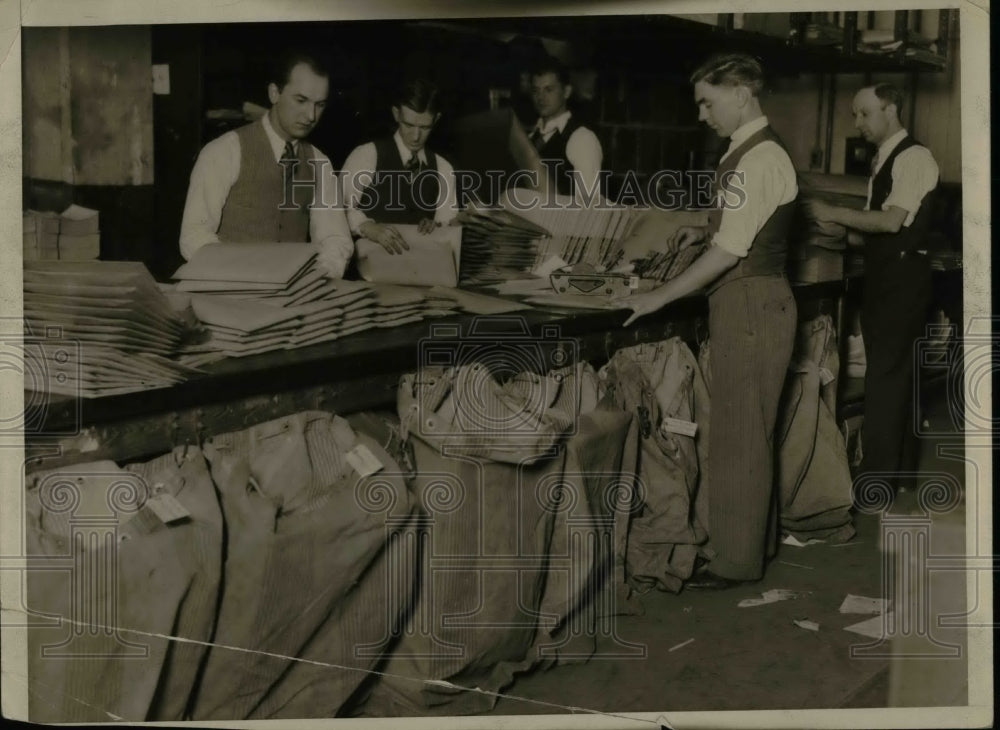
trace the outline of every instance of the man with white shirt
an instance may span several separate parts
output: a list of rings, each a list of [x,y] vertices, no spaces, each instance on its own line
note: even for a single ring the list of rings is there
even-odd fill
[[[712,419],[708,445],[709,534],[707,570],[695,575],[686,585],[691,588],[720,589],[761,579],[766,559],[773,556],[777,543],[777,495],[774,477],[774,431],[779,401],[794,342],[797,308],[785,273],[788,235],[798,191],[795,171],[788,155],[763,114],[758,97],[763,85],[763,70],[753,57],[734,53],[712,58],[691,75],[700,120],[731,142],[717,169],[715,188],[716,209],[711,210],[707,227],[681,227],[666,245],[680,248],[705,241],[708,248],[680,275],[648,293],[622,298],[618,303],[634,312],[624,324],[704,288],[709,292],[709,329],[712,347],[710,360]]]
[[[341,178],[349,225],[354,234],[379,243],[390,253],[400,253],[408,247],[394,224],[417,224],[422,233],[428,233],[438,225],[446,225],[458,214],[454,173],[450,163],[427,147],[428,138],[440,117],[437,88],[429,81],[416,79],[404,83],[398,92],[391,109],[397,127],[393,135],[357,147],[350,154],[342,167]]]
[[[329,90],[329,75],[317,59],[305,53],[291,52],[280,57],[268,89],[271,107],[261,120],[228,132],[204,146],[192,170],[180,234],[180,251],[187,260],[202,246],[216,242],[311,242],[319,246],[319,264],[334,278],[341,278],[354,250],[344,211],[339,202],[337,179],[328,157],[304,140],[318,123],[326,104]]]
[[[554,189],[561,195],[572,196],[579,192],[588,198],[594,191],[599,192],[602,149],[596,134],[581,123],[566,106],[572,93],[568,71],[556,59],[547,59],[532,70],[531,77],[532,99],[539,118],[530,136],[547,171],[550,189]],[[581,184],[585,190],[578,190]]]
[[[929,198],[937,187],[939,171],[931,152],[911,138],[898,120],[903,96],[895,86],[886,83],[860,89],[852,102],[855,125],[865,139],[877,145],[865,210],[859,211],[814,201],[810,204],[816,219],[834,221],[863,234],[865,272],[861,317],[862,330],[866,351],[865,398],[865,420],[862,439],[863,458],[856,484],[862,489],[876,481],[888,483],[894,490],[903,485],[906,473],[915,471],[917,452],[914,423],[916,415],[913,394],[914,342],[924,333],[931,296],[931,270],[927,259],[926,236],[930,221]]]

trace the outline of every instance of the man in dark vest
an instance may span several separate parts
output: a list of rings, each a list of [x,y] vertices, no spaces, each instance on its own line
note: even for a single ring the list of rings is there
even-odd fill
[[[337,177],[327,156],[305,140],[320,119],[328,98],[329,75],[319,61],[306,53],[292,52],[280,56],[267,90],[271,106],[262,119],[226,133],[204,146],[192,171],[180,234],[180,251],[187,260],[202,246],[216,242],[312,242],[320,248],[319,264],[334,278],[341,278],[354,250],[344,210],[340,204]]]
[[[555,59],[549,58],[536,65],[531,72],[532,99],[539,118],[530,136],[547,171],[550,187],[561,195],[572,196],[582,192],[584,199],[594,192],[600,193],[600,172],[602,160],[602,149],[596,134],[582,124],[566,106],[573,90],[567,69]],[[578,189],[581,183],[586,190]]]
[[[712,415],[708,438],[709,542],[704,551],[711,562],[685,585],[692,588],[717,589],[761,579],[766,559],[777,551],[777,498],[774,475],[774,432],[779,401],[792,352],[797,312],[786,274],[787,240],[798,190],[793,163],[762,112],[758,97],[763,85],[763,70],[754,58],[739,54],[716,56],[697,69],[691,77],[700,120],[731,142],[716,172],[716,208],[711,211],[708,227],[681,227],[666,245],[681,248],[704,241],[710,245],[684,272],[654,290],[618,300],[623,307],[634,310],[625,325],[678,299],[706,288],[709,294],[710,363]]]
[[[440,117],[437,88],[425,79],[415,79],[404,83],[398,91],[390,109],[397,126],[393,134],[355,148],[344,163],[341,174],[343,192],[350,228],[355,235],[377,242],[393,254],[408,248],[395,224],[416,224],[421,232],[428,233],[436,226],[448,224],[457,214],[454,172],[450,163],[427,147],[428,138]]]
[[[814,201],[810,204],[817,219],[836,222],[864,235],[850,238],[864,247],[865,267],[861,320],[866,359],[862,465],[855,482],[857,490],[876,489],[886,484],[895,492],[916,471],[918,453],[915,426],[918,415],[913,393],[915,342],[924,332],[931,296],[931,269],[927,258],[926,239],[931,213],[929,199],[938,184],[939,168],[929,150],[912,139],[899,121],[903,95],[895,86],[886,83],[860,89],[853,101],[855,125],[865,139],[878,146],[873,162],[866,209],[859,211]]]

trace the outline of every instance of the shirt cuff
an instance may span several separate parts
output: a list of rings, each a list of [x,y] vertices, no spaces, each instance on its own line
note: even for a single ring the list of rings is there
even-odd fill
[[[749,252],[749,248],[742,246],[736,242],[727,240],[716,231],[711,240],[711,244],[717,246],[721,249],[731,254],[740,258],[745,258]]]

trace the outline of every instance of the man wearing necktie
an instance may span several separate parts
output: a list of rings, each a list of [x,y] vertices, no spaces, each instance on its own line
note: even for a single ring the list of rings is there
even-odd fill
[[[421,233],[430,233],[437,225],[446,225],[458,214],[454,173],[450,163],[427,146],[428,138],[440,117],[437,88],[427,80],[417,79],[403,84],[396,94],[391,110],[397,126],[394,135],[358,146],[349,155],[342,168],[341,179],[348,220],[352,233],[380,244],[390,253],[399,253],[409,248],[395,224],[417,224]]]
[[[302,52],[289,52],[279,57],[268,90],[271,107],[261,119],[226,133],[205,145],[192,171],[181,228],[180,250],[187,260],[201,247],[214,242],[312,242],[319,248],[319,263],[329,275],[340,279],[353,254],[353,245],[344,210],[340,203],[337,179],[328,157],[305,140],[318,122],[325,107],[329,89],[329,75],[317,58]]]
[[[580,192],[586,197],[594,192],[600,193],[600,174],[602,159],[602,149],[596,134],[580,122],[566,106],[573,92],[567,69],[555,59],[548,58],[533,68],[531,75],[532,100],[539,117],[530,137],[539,153],[548,176],[550,189],[555,189],[560,195],[573,196]],[[586,190],[578,190],[581,184]]]
[[[865,414],[862,438],[863,460],[855,483],[858,489],[872,488],[875,483],[887,483],[894,491],[903,486],[907,475],[915,472],[918,454],[915,426],[918,405],[913,398],[915,342],[924,333],[931,296],[931,269],[927,258],[926,239],[931,213],[930,197],[937,187],[939,168],[930,151],[911,138],[899,121],[903,95],[895,86],[886,83],[860,89],[853,101],[855,125],[865,139],[877,145],[865,210],[859,211],[814,201],[810,203],[814,217],[838,223],[861,234],[848,240],[864,247],[865,271],[861,315],[862,332],[866,351]]]
[[[716,206],[710,213],[708,227],[681,227],[666,244],[680,249],[706,240],[710,245],[684,272],[654,290],[618,300],[622,307],[634,310],[625,325],[680,298],[707,288],[712,351],[710,361],[712,416],[708,437],[707,478],[709,513],[708,567],[685,584],[690,588],[721,589],[761,579],[766,560],[774,555],[777,545],[777,496],[774,477],[774,431],[779,401],[792,353],[798,311],[786,276],[787,240],[798,190],[795,170],[785,149],[762,112],[758,97],[763,85],[763,71],[756,59],[738,53],[711,58],[691,76],[700,119],[731,143],[716,172],[715,190]]]

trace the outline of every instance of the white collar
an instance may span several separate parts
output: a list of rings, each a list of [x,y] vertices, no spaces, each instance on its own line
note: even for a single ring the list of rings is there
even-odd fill
[[[400,158],[405,166],[414,154],[404,143],[398,129],[393,136]],[[418,159],[423,163],[428,164],[425,148],[421,148],[416,154]]]
[[[568,109],[544,123],[540,117],[536,125],[536,129],[544,135],[552,134],[556,129],[562,134],[572,114]]]
[[[269,112],[263,116],[263,126],[269,141],[276,161],[280,161],[283,155],[286,142],[274,129],[269,118]],[[290,140],[294,150],[298,154],[298,146],[299,140]]]
[[[881,168],[884,162],[892,152],[903,140],[909,134],[904,127],[882,142],[879,146],[877,152],[877,165],[875,171],[876,174]]]
[[[730,137],[730,145],[723,158],[727,157],[729,152],[735,149],[757,132],[768,126],[768,119],[765,114],[742,125],[735,130]]]

